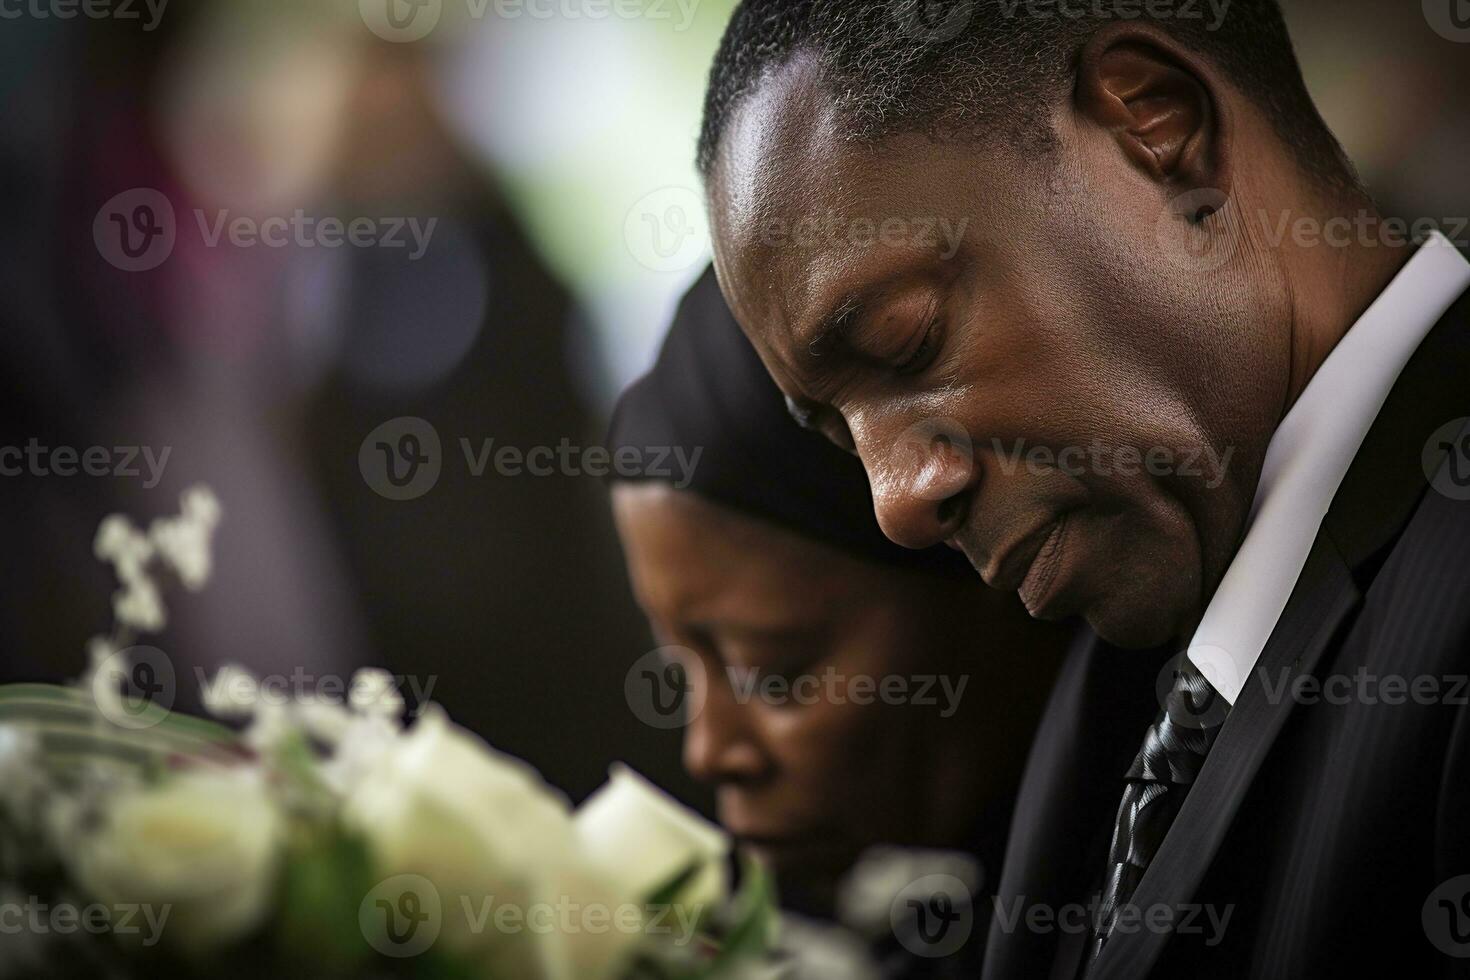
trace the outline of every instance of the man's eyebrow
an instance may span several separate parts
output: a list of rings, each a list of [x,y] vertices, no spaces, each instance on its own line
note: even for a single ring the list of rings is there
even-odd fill
[[[819,358],[827,354],[841,342],[847,329],[861,320],[866,310],[866,299],[860,295],[853,294],[846,297],[818,321],[808,332],[804,343],[798,342],[798,348],[803,347],[811,358]]]
[[[794,338],[796,350],[805,354],[806,359],[821,359],[842,344],[848,330],[863,319],[870,307],[869,298],[861,293],[851,293],[845,297],[810,328]],[[821,405],[804,397],[788,395],[784,396],[787,410],[800,427],[821,432],[818,417],[823,410]]]

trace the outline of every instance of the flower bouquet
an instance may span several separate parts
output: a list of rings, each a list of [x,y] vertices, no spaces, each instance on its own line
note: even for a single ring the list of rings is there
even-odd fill
[[[116,515],[101,523],[96,553],[115,565],[122,586],[113,599],[115,630],[92,641],[90,669],[74,686],[22,684],[0,687],[0,948],[0,976],[289,976],[651,980],[728,976],[760,964],[774,939],[774,902],[768,877],[756,864],[741,865],[739,889],[731,890],[729,842],[724,835],[624,766],[575,811],[524,762],[496,751],[430,704],[405,725],[403,699],[383,671],[358,671],[343,701],[264,699],[253,676],[238,667],[222,669],[203,694],[213,720],[183,715],[125,693],[123,681],[156,666],[161,651],[132,645],[138,634],[163,628],[163,579],[197,590],[209,579],[209,542],[221,511],[208,489],[186,492],[180,516],[155,521],[146,534]]]

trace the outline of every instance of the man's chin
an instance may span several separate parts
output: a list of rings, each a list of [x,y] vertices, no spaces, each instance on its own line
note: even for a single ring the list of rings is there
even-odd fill
[[[1149,649],[1161,646],[1177,638],[1181,616],[1163,603],[1140,605],[1120,597],[1106,597],[1088,607],[1084,617],[1093,630],[1107,643],[1125,649]]]

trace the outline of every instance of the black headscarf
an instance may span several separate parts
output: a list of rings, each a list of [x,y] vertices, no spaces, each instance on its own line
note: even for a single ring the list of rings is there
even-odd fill
[[[711,266],[682,299],[653,369],[624,391],[613,414],[608,448],[634,450],[646,462],[659,459],[658,447],[682,447],[688,460],[697,447],[701,452],[686,489],[872,561],[969,577],[975,574],[961,555],[943,546],[922,550],[907,549],[888,541],[877,525],[866,475],[859,460],[797,424],[788,413],[783,398],[726,306]],[[666,465],[615,473],[613,480],[682,480],[686,474],[673,475]]]

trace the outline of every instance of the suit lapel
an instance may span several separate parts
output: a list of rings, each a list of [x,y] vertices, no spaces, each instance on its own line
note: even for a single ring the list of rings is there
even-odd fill
[[[1027,916],[1031,908],[1055,910],[1082,899],[1097,873],[1107,841],[1100,832],[1109,825],[1117,804],[1118,781],[1136,750],[1135,733],[1141,732],[1158,708],[1153,688],[1160,669],[1172,650],[1128,651],[1112,648],[1085,628],[1074,644],[1053,689],[1027,763],[1027,776],[1017,800],[992,919],[983,975],[988,978],[1046,977],[1057,957],[1076,954],[1065,948],[1067,935],[1030,929]],[[1075,832],[1078,827],[1098,829],[1098,841],[1091,834]]]
[[[1427,484],[1421,452],[1431,432],[1470,409],[1464,378],[1470,377],[1470,296],[1468,292],[1445,313],[1405,366],[1370,429],[1334,498],[1287,604],[1184,805],[1134,895],[1133,904],[1142,909],[1159,903],[1174,908],[1190,902],[1217,852],[1253,780],[1296,703],[1287,693],[1297,677],[1311,673],[1332,641],[1361,602],[1372,575],[1417,508]],[[1170,933],[1139,930],[1110,937],[1088,980],[1118,980],[1146,976],[1165,946]]]
[[[1296,702],[1285,694],[1296,677],[1311,673],[1333,636],[1362,599],[1349,570],[1330,542],[1319,534],[1291,597],[1252,674],[1221,730],[1208,759],[1131,901],[1140,910],[1161,904],[1175,910],[1190,901],[1223,840],[1250,785]],[[1122,980],[1147,976],[1169,936],[1167,932],[1140,930],[1110,937],[1088,980]]]

